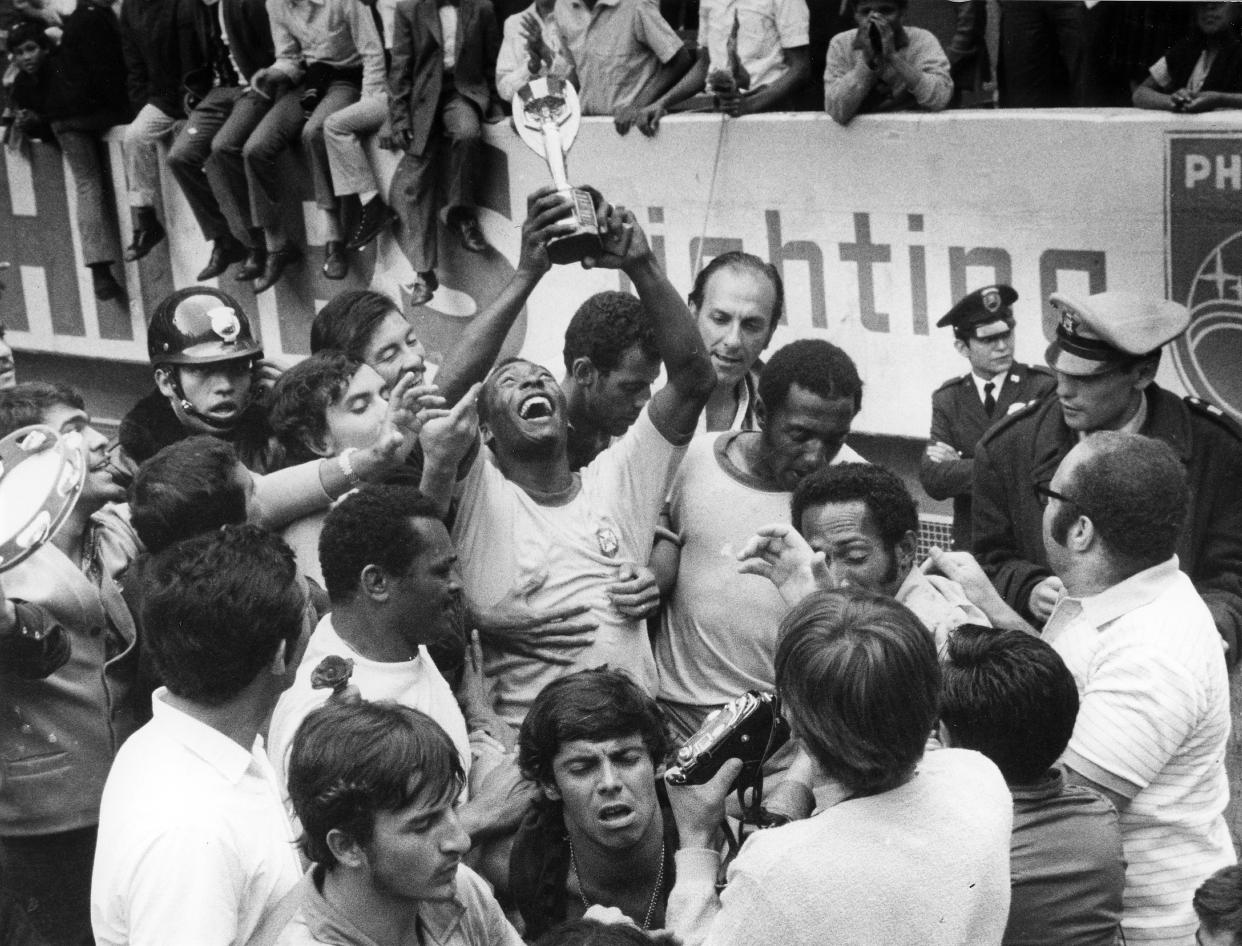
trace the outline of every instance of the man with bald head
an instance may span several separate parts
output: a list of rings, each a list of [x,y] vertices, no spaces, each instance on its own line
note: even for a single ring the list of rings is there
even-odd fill
[[[974,553],[1008,604],[1038,626],[1047,619],[1065,587],[1045,553],[1041,525],[1044,500],[1038,494],[1074,445],[1096,431],[1118,430],[1143,434],[1169,443],[1188,472],[1191,498],[1189,512],[1177,541],[1178,560],[1204,599],[1227,646],[1230,663],[1236,659],[1242,622],[1242,453],[1242,431],[1217,408],[1197,398],[1180,398],[1154,383],[1162,347],[1187,330],[1188,310],[1176,303],[1120,292],[1107,292],[1085,297],[1055,294],[1049,300],[1061,319],[1045,357],[1056,377],[1055,397],[1030,405],[990,429],[976,449],[973,486]]]

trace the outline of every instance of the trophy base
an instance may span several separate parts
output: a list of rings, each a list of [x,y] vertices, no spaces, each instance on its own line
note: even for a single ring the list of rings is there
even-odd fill
[[[549,241],[547,247],[550,261],[555,264],[579,262],[585,257],[603,252],[599,224],[591,194],[580,188],[570,188],[567,193],[571,200],[573,211],[562,223],[571,223],[576,227],[575,232],[563,234]]]

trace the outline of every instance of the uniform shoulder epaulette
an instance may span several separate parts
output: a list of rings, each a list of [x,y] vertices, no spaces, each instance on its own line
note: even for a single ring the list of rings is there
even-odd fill
[[[1242,441],[1242,426],[1219,407],[1201,398],[1194,396],[1185,396],[1183,401],[1194,415],[1210,420],[1227,431],[1236,439]]]
[[[1016,422],[1032,414],[1038,409],[1046,404],[1046,399],[1037,399],[1029,402],[1019,409],[1010,413],[990,427],[980,439],[980,443],[990,442]]]
[[[955,376],[945,381],[933,392],[936,393],[954,387],[970,376]]]

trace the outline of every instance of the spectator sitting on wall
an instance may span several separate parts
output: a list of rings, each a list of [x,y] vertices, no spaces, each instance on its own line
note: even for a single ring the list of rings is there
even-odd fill
[[[1228,2],[1197,2],[1194,22],[1189,36],[1172,46],[1165,55],[1152,66],[1146,79],[1133,92],[1133,104],[1138,107],[1179,112],[1201,112],[1221,108],[1242,108],[1242,40],[1239,36],[1237,6]]]
[[[617,0],[600,4],[595,0],[556,0],[554,16],[563,33],[578,83],[582,115],[613,115],[618,131],[625,133],[638,118],[640,111],[672,87],[691,66],[692,60],[681,39],[663,18],[655,0]]]
[[[413,291],[418,303],[429,301],[439,283],[435,271],[438,260],[437,225],[442,206],[445,223],[470,253],[482,253],[488,248],[478,221],[475,202],[480,183],[479,166],[483,122],[503,117],[495,100],[495,66],[500,44],[499,30],[490,0],[458,0],[458,4],[424,0],[401,0],[394,17],[393,63],[389,78],[389,119],[395,146],[404,152],[391,185],[392,198],[403,223],[406,253],[417,274]],[[446,182],[444,204],[437,199],[437,181],[443,171]]]
[[[706,0],[699,7],[699,51],[693,67],[669,91],[640,111],[636,125],[646,136],[655,134],[661,116],[677,109],[673,106],[701,93],[711,96],[713,109],[735,116],[788,108],[788,101],[811,76],[808,32],[809,14],[805,0],[766,0],[762,3],[742,3],[735,0]]]
[[[167,234],[156,213],[156,201],[160,186],[160,160],[157,143],[170,140],[182,119],[186,117],[183,81],[187,75],[198,74],[209,66],[207,49],[200,39],[207,29],[203,21],[216,16],[216,11],[198,0],[132,0],[122,5],[120,15],[121,38],[128,75],[128,92],[135,116],[126,128],[124,144],[133,234],[123,256],[127,263],[144,258]]]
[[[127,123],[129,117],[124,82],[125,75],[117,17],[108,4],[83,0],[65,22],[62,45],[53,48],[41,21],[25,20],[8,33],[8,48],[19,69],[11,95],[17,111],[15,124],[31,138],[47,138],[59,144],[72,172],[77,196],[76,212],[84,263],[91,272],[95,298],[101,301],[121,298],[126,294],[109,267],[121,258],[114,202],[102,158],[100,140],[110,127]]]
[[[942,667],[940,736],[945,746],[979,751],[998,765],[1014,799],[1014,822],[1010,850],[1012,896],[1004,946],[1112,946],[1117,935],[1125,880],[1125,864],[1117,812],[1104,797],[1087,786],[1067,783],[1063,769],[1052,767],[1068,746],[1080,704],[1074,677],[1052,646],[1022,631],[964,625],[950,638]]]
[[[496,78],[497,92],[502,103],[508,106],[519,89],[533,78],[543,74],[567,79],[573,71],[571,62],[567,59],[565,38],[554,16],[555,0],[537,0],[523,10],[508,17],[503,24],[503,35],[496,66]]]
[[[947,107],[954,91],[949,62],[938,40],[929,31],[902,25],[909,0],[854,0],[854,13],[857,29],[837,34],[830,43],[824,77],[825,110],[840,124],[848,124],[857,113],[921,109],[936,112]]]

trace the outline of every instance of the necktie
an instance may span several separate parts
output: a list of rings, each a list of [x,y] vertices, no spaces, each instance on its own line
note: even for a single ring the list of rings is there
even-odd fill
[[[996,406],[996,400],[993,393],[996,387],[994,382],[989,381],[984,384],[984,400],[983,405],[985,412],[989,418],[993,416]]]

